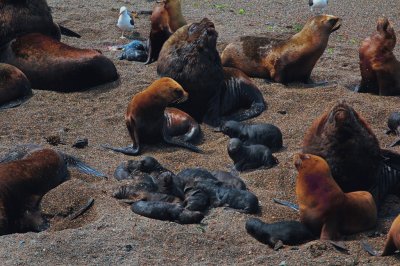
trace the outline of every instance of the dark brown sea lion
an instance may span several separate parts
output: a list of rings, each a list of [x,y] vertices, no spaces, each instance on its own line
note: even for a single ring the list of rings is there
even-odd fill
[[[32,92],[29,81],[23,73],[17,68],[8,64],[4,64],[0,63],[0,109],[11,108],[20,105],[27,98],[32,95]]]
[[[292,82],[309,82],[311,73],[316,63],[326,48],[330,34],[340,28],[339,18],[328,15],[320,15],[309,19],[301,31],[285,41],[276,41],[270,38],[253,36],[242,37],[239,42],[235,42],[228,45],[224,50],[221,56],[223,66],[237,68],[243,71],[247,75],[251,77],[265,78],[277,82],[286,84]]]
[[[146,64],[152,63],[157,60],[161,49],[165,41],[179,28],[187,24],[182,14],[180,0],[165,0],[163,1],[159,1],[160,4],[155,6],[152,13],[150,20],[151,20],[151,30],[148,43],[148,58]]]
[[[253,170],[262,167],[270,168],[277,164],[278,164],[278,160],[272,154],[271,150],[267,147],[263,145],[245,145],[237,138],[233,138],[229,141],[227,149],[229,156],[233,160],[235,169],[239,171]]]
[[[258,115],[267,108],[261,93],[246,75],[239,70],[233,69],[223,69],[219,54],[216,48],[216,44],[218,35],[212,22],[205,17],[200,23],[193,23],[179,28],[164,44],[160,53],[157,67],[157,71],[159,75],[173,78],[183,86],[189,94],[189,100],[176,106],[183,110],[200,122],[204,121],[206,123],[214,126],[218,126],[222,120],[244,120]]]
[[[247,221],[245,226],[247,233],[262,243],[267,244],[273,249],[278,242],[278,241],[282,241],[283,244],[288,245],[298,245],[303,243],[307,241],[315,239],[315,237],[305,225],[300,222],[296,221],[284,221],[273,223],[268,224],[263,222],[259,219],[255,218],[252,218]]]
[[[400,192],[397,186],[400,182],[400,155],[380,148],[378,140],[365,120],[350,106],[344,102],[340,102],[316,119],[306,133],[303,142],[303,153],[308,153],[320,156],[326,160],[330,167],[333,177],[341,189],[345,192],[364,190],[370,191],[374,197],[377,205],[380,205],[388,193]]]
[[[69,177],[67,166],[74,166],[84,173],[105,176],[77,159],[71,156],[50,149],[42,148],[36,145],[24,145],[16,148],[11,151],[4,157],[0,161],[0,234],[5,234],[17,232],[36,231],[41,231],[46,229],[47,225],[40,212],[39,207],[40,200],[44,194],[64,181]]]
[[[343,234],[351,234],[367,230],[375,226],[377,221],[377,207],[371,194],[366,191],[359,191],[344,193],[343,192],[332,177],[328,163],[321,157],[309,154],[296,154],[294,157],[294,163],[298,171],[296,182],[296,195],[300,210],[300,220],[304,224],[316,235],[320,235],[320,239],[328,239],[333,240],[338,238]]]
[[[377,32],[364,40],[359,49],[361,77],[361,83],[356,89],[357,92],[367,92],[382,95],[400,95],[400,63],[393,54],[393,50],[396,44],[396,37],[395,32],[391,24],[387,18],[380,18],[377,23]]]
[[[397,135],[398,139],[389,146],[392,147],[396,146],[400,144],[400,112],[394,112],[392,113],[391,113],[388,119],[387,124],[389,129],[386,132],[386,134],[390,134],[392,133],[396,135]]]
[[[116,69],[113,62],[96,50],[90,49],[80,49],[69,46],[42,34],[33,33],[18,37],[14,41],[10,42],[4,50],[0,54],[0,62],[8,63],[20,69],[27,77],[31,83],[32,87],[36,89],[43,89],[59,91],[73,91],[87,88],[116,80],[118,76]]]
[[[125,121],[131,138],[133,143],[132,146],[124,148],[115,148],[104,145],[102,146],[106,148],[129,155],[138,155],[140,152],[140,143],[154,143],[163,140],[170,144],[180,146],[197,152],[201,152],[197,147],[191,144],[174,137],[174,135],[169,135],[170,133],[181,132],[181,125],[177,125],[170,123],[172,119],[169,121],[165,117],[165,109],[170,104],[185,101],[189,95],[177,82],[170,78],[161,78],[152,83],[149,87],[133,96],[131,101],[128,106],[125,116]],[[191,136],[190,131],[186,137]],[[180,118],[178,121],[182,121]],[[171,124],[173,127],[169,127]]]
[[[400,249],[400,215],[396,217],[396,218],[393,222],[389,231],[387,235],[387,237],[384,249],[382,256],[392,255],[396,251]]]

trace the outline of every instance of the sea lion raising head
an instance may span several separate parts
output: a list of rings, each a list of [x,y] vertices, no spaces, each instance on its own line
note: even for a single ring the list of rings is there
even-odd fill
[[[359,49],[360,66],[361,76],[361,83],[356,89],[357,92],[368,92],[381,95],[400,95],[400,63],[396,58],[393,52],[396,42],[396,36],[392,25],[387,18],[379,18],[377,24],[377,32],[364,40]]]
[[[311,73],[317,61],[323,53],[327,45],[330,34],[340,28],[339,18],[331,15],[319,15],[309,19],[300,32],[285,40],[275,40],[269,37],[248,36],[242,37],[240,41],[229,44],[224,50],[221,56],[223,66],[237,68],[241,70],[250,77],[266,78],[278,83],[303,82],[309,82]]]
[[[350,234],[367,230],[375,226],[377,219],[377,209],[372,195],[366,191],[359,191],[347,193],[343,192],[332,177],[328,163],[321,157],[309,154],[296,154],[294,157],[294,164],[298,171],[296,182],[296,195],[300,210],[300,220],[316,235],[320,235],[320,239],[337,239],[342,234]]]

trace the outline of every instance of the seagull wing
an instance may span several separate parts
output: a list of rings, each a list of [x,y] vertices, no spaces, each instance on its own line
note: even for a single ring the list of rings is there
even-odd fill
[[[134,25],[134,20],[131,16],[130,23],[133,27]]]
[[[309,6],[313,6],[313,0],[309,0]]]

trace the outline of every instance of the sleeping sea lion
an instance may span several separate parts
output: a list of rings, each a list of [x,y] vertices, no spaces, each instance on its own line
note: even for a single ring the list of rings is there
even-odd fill
[[[249,145],[260,144],[268,147],[274,152],[282,148],[282,134],[279,128],[274,125],[266,123],[258,124],[252,124],[248,125],[235,121],[228,121],[222,124],[221,129],[222,133],[232,138],[238,138],[242,141],[244,145]]]
[[[400,249],[400,215],[398,215],[393,222],[387,235],[387,238],[385,244],[384,250],[381,256],[385,256],[389,255],[394,254],[395,251]]]
[[[377,32],[364,40],[359,49],[361,77],[361,84],[356,88],[355,92],[367,92],[382,95],[400,95],[400,63],[393,54],[393,50],[396,44],[396,37],[395,32],[391,24],[387,18],[379,18],[377,24]]]
[[[189,94],[189,99],[185,102],[175,106],[186,112],[199,122],[204,122],[213,126],[219,126],[222,120],[245,120],[256,116],[266,109],[266,105],[261,93],[251,80],[243,73],[239,70],[233,69],[223,69],[219,54],[216,48],[218,34],[213,24],[209,19],[205,18],[199,23],[193,23],[179,28],[164,44],[161,50],[157,66],[157,72],[160,76],[173,78],[185,88]]]
[[[328,163],[321,157],[309,154],[296,154],[294,157],[294,164],[298,171],[296,182],[296,195],[300,210],[300,220],[304,224],[316,235],[320,235],[320,238],[326,240],[333,240],[338,238],[343,234],[351,234],[367,230],[375,226],[377,221],[377,207],[371,194],[366,191],[359,191],[344,193],[343,192],[332,177]]]
[[[180,146],[196,152],[201,152],[196,146],[181,140],[175,136],[168,134],[175,133],[181,133],[181,125],[177,125],[173,124],[175,118],[166,119],[165,114],[165,109],[170,104],[185,101],[189,95],[177,82],[170,78],[161,78],[152,83],[149,87],[133,96],[131,101],[128,106],[125,116],[125,121],[131,138],[133,143],[132,146],[124,148],[114,148],[106,145],[102,145],[103,147],[111,150],[129,155],[139,155],[140,151],[140,143],[153,143],[162,140],[170,144]],[[188,132],[184,137],[192,136],[192,132]],[[175,121],[183,121],[180,118]],[[179,112],[180,117],[183,112]],[[189,127],[182,127],[187,128],[192,129]]]
[[[263,145],[244,145],[238,138],[233,138],[229,141],[227,150],[230,157],[233,160],[235,169],[239,171],[243,171],[255,169],[262,167],[270,168],[277,164],[278,164],[278,160],[273,156],[271,150],[267,147]]]
[[[325,159],[329,165],[334,179],[341,189],[345,192],[364,190],[369,190],[373,196],[378,207],[382,202],[387,194],[400,191],[397,186],[400,182],[400,155],[391,151],[380,149],[378,140],[368,124],[350,105],[343,101],[337,104],[316,119],[306,133],[303,142],[302,152],[317,155]]]
[[[90,49],[80,49],[69,46],[42,34],[37,33],[33,33],[18,37],[13,41],[8,44],[0,54],[0,62],[8,63],[20,69],[28,78],[33,88],[58,91],[71,91],[80,90],[116,80],[118,76],[116,69],[113,62],[96,50]]]
[[[15,107],[19,105],[25,101],[28,97],[32,95],[32,91],[30,85],[30,83],[26,76],[17,68],[8,64],[4,64],[0,63],[0,109]]]
[[[266,37],[249,36],[241,37],[240,41],[229,44],[224,50],[221,56],[223,66],[228,67],[233,67],[242,70],[247,76],[268,79],[278,83],[303,82],[305,83],[309,82],[311,73],[316,63],[326,48],[330,34],[340,28],[339,18],[331,15],[318,15],[308,20],[301,31],[284,41],[280,40],[277,41],[272,38]]]
[[[39,204],[43,195],[53,188],[65,181],[70,176],[67,167],[72,166],[87,174],[104,177],[105,175],[88,166],[76,158],[54,150],[41,147],[37,145],[22,145],[13,149],[0,160],[0,234],[7,234],[16,232],[37,231],[42,231],[48,227],[39,210]]]
[[[147,65],[157,60],[161,49],[165,41],[179,28],[187,24],[182,14],[180,0],[163,0],[163,1],[156,2],[161,4],[155,6],[151,15],[151,30],[148,42],[148,57],[146,63]]]

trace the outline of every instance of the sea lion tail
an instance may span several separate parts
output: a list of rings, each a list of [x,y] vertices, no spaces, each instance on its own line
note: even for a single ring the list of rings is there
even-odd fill
[[[71,37],[82,38],[80,37],[82,36],[77,33],[61,25],[58,25],[60,29],[61,34],[67,36]]]
[[[75,157],[72,156],[67,154],[61,153],[68,167],[73,167],[77,169],[79,171],[86,174],[95,176],[107,178],[107,176],[103,173],[91,167]]]

